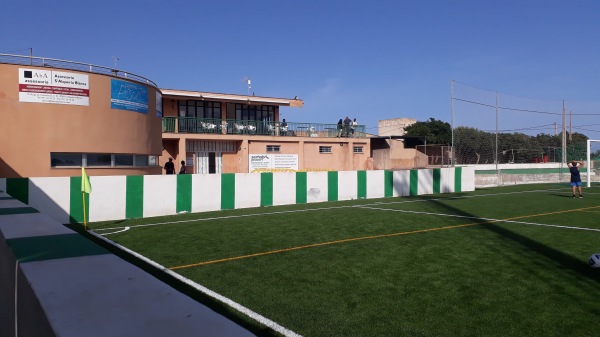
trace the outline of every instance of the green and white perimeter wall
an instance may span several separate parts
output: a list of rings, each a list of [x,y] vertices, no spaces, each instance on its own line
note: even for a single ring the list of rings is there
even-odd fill
[[[266,206],[363,199],[471,191],[475,189],[475,168],[463,167],[444,168],[394,171],[350,171],[304,172],[192,175],[103,176],[90,176],[92,191],[86,198],[86,214],[90,222],[169,215],[185,212],[200,212]],[[83,223],[83,203],[81,189],[81,177],[44,177],[40,178],[0,178],[0,188],[18,200],[63,223]]]

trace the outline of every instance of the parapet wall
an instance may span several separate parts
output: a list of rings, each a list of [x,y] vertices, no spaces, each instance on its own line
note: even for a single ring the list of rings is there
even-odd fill
[[[105,176],[91,176],[92,193],[86,196],[86,214],[89,222],[169,215],[185,212],[201,212],[267,206],[358,199],[365,199],[467,191],[474,191],[474,169],[457,167],[415,170],[389,171],[351,171],[263,173],[195,175]],[[43,178],[16,178],[0,179],[0,189],[5,185],[8,193],[19,200],[62,223],[82,223],[84,211],[81,189],[81,177],[47,177]]]

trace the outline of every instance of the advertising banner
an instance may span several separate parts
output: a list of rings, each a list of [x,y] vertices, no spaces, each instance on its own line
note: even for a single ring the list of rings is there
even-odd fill
[[[298,170],[298,154],[249,154],[249,172],[265,170],[276,169],[283,169]]]
[[[148,113],[148,90],[145,86],[130,82],[113,79],[111,79],[111,108],[114,109],[126,110],[146,114]]]
[[[89,106],[89,76],[85,74],[74,73],[59,71],[19,68],[19,102],[25,102],[42,103],[76,105]]]

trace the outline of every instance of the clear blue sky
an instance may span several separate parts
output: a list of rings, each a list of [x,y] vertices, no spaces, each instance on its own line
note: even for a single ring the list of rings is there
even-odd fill
[[[251,78],[255,95],[275,97],[298,97],[306,101],[303,109],[284,108],[283,113],[287,121],[333,123],[347,115],[376,132],[377,120],[406,117],[424,121],[431,117],[450,122],[450,81],[454,80],[471,86],[516,96],[556,102],[567,101],[568,110],[586,101],[586,113],[600,112],[600,0],[562,1],[543,0],[453,1],[375,1],[251,0],[237,1],[140,1],[41,1],[1,0],[2,18],[0,22],[0,53],[29,54],[27,48],[33,48],[33,55],[111,66],[115,55],[119,57],[117,68],[149,78],[163,88],[246,94],[245,76]],[[583,122],[576,118],[572,125],[585,127],[590,137],[600,139],[600,124],[592,127],[594,117]],[[470,99],[483,99],[483,93],[471,94]],[[467,90],[458,89],[457,95],[467,95]]]

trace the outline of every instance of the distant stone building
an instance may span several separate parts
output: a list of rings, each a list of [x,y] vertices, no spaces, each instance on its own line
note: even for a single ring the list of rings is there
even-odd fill
[[[417,120],[412,118],[394,118],[396,119],[378,120],[378,136],[402,136],[406,134],[405,128],[417,122]]]

